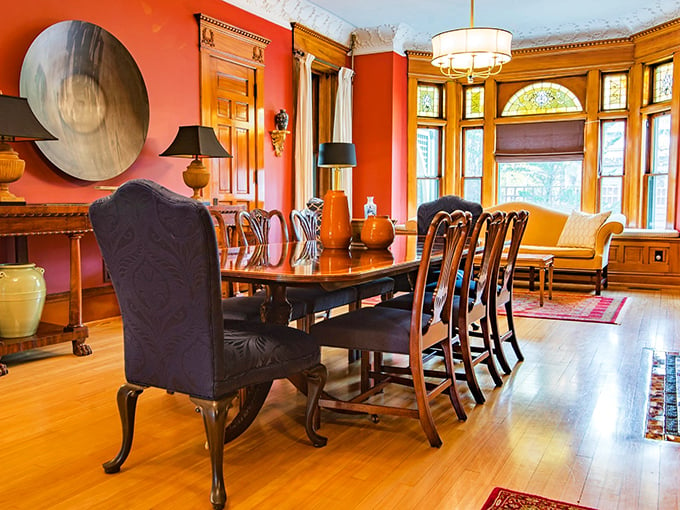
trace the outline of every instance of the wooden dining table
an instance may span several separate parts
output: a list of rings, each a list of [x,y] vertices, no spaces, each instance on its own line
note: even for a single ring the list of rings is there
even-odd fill
[[[317,241],[277,243],[245,246],[225,249],[221,252],[221,275],[223,280],[263,285],[266,289],[261,310],[261,317],[264,322],[287,325],[290,320],[291,306],[286,297],[286,290],[289,286],[322,288],[328,290],[355,285],[388,276],[416,273],[420,262],[424,237],[418,236],[397,236],[389,249],[372,250],[355,247],[348,249],[324,249]],[[238,414],[229,424],[225,436],[225,442],[235,439],[248,428],[261,408],[272,383],[268,383],[247,389],[241,393],[242,399]],[[443,244],[439,248],[435,246],[434,261],[441,259]],[[292,382],[302,391],[301,381],[291,377]]]

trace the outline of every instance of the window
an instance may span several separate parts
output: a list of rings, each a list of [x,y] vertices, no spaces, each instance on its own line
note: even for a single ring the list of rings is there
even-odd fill
[[[650,140],[649,145],[650,149],[647,178],[647,228],[655,228],[662,229],[666,227],[668,192],[669,155],[671,142],[670,131],[670,113],[664,112],[650,117]]]
[[[417,91],[417,115],[421,117],[440,118],[442,109],[441,106],[441,89],[439,85],[433,84],[418,84]]]
[[[575,94],[565,87],[556,83],[548,82],[539,82],[528,85],[516,92],[508,101],[501,116],[526,115],[575,112],[580,112],[584,109]]]
[[[580,211],[582,161],[549,161],[531,160],[525,161],[502,162],[498,164],[499,176],[499,204],[512,201],[528,202],[567,212],[575,209]]]
[[[624,170],[625,142],[626,120],[608,120],[601,123],[600,141],[599,182],[599,211],[605,211],[609,210],[615,213],[622,213],[623,182]]]
[[[622,73],[603,74],[602,83],[602,111],[624,109],[627,107],[627,74]]]
[[[481,202],[483,163],[483,128],[464,128],[463,133],[463,198],[476,202]]]
[[[483,118],[484,114],[484,88],[481,86],[475,86],[473,87],[464,87],[465,94],[464,99],[465,106],[464,109],[464,118],[466,119]]]
[[[439,198],[441,185],[441,130],[437,127],[418,127],[417,132],[417,172],[416,176],[417,188],[417,205]]]
[[[673,70],[673,65],[671,61],[654,67],[653,72],[652,97],[652,102],[655,103],[666,101],[670,101],[672,96]]]

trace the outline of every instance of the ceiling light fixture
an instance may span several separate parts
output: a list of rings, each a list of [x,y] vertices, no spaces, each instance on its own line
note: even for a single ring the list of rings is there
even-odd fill
[[[441,73],[452,79],[466,78],[468,83],[472,83],[476,77],[483,80],[500,72],[503,64],[511,60],[511,46],[512,34],[508,31],[496,28],[474,28],[474,0],[471,0],[470,21],[470,28],[456,29],[440,33],[432,37],[433,55],[432,64],[440,68]]]

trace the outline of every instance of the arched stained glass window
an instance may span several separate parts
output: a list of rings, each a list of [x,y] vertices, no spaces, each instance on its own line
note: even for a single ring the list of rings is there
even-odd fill
[[[556,83],[548,82],[538,82],[529,85],[519,90],[508,100],[501,116],[527,115],[556,113],[577,112],[583,111],[582,105],[574,93],[565,87]]]

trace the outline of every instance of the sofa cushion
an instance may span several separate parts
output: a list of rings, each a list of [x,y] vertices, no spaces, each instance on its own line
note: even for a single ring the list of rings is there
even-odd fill
[[[547,246],[521,245],[519,254],[550,254],[556,257],[592,259],[595,255],[595,248],[579,248],[571,247]]]
[[[568,218],[563,228],[557,244],[558,247],[594,248],[596,243],[596,236],[599,229],[611,214],[611,210],[596,214],[589,214],[574,210]]]

